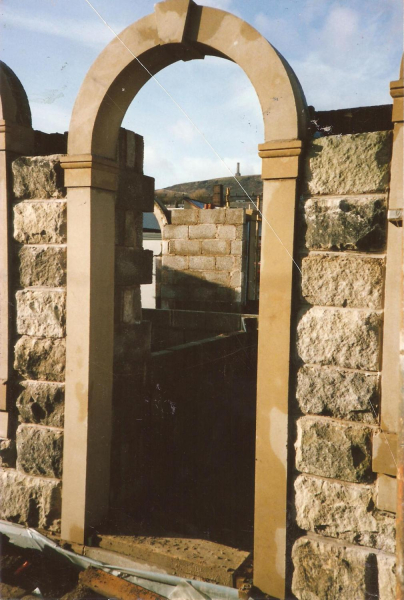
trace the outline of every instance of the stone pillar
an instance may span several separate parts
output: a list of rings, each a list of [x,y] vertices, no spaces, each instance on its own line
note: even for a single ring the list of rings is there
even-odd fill
[[[88,155],[66,156],[61,163],[65,171],[65,183],[68,190],[68,225],[67,325],[65,423],[62,518],[62,538],[84,544],[87,530],[107,515],[109,501],[111,419],[114,313],[115,199],[118,167],[114,161]]]
[[[285,598],[287,499],[287,458],[290,340],[293,272],[295,268],[292,259],[294,248],[294,225],[296,208],[296,181],[298,173],[298,161],[302,146],[300,139],[281,142],[270,142],[259,146],[262,162],[262,177],[264,181],[260,297],[260,320],[258,344],[256,461],[255,507],[254,584],[279,598]]]

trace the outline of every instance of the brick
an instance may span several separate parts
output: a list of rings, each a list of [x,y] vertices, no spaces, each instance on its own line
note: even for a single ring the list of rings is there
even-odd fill
[[[196,240],[175,240],[169,242],[169,250],[170,254],[190,256],[200,255],[201,251],[201,245],[200,241]]]
[[[302,260],[302,294],[307,302],[317,305],[381,309],[383,305],[383,291],[384,269],[385,262],[383,258],[323,254],[321,255],[310,255]]]
[[[375,509],[374,501],[374,486],[338,482],[306,475],[300,475],[295,482],[295,490],[296,522],[301,529],[329,537],[341,539],[346,542],[374,548],[391,553],[395,553],[395,515]]]
[[[63,382],[65,374],[65,339],[53,339],[24,336],[20,338],[15,346],[15,355],[14,368],[26,379],[38,379],[44,381],[48,381]]]
[[[58,198],[62,198],[66,196],[66,189],[63,185],[63,171],[60,165],[60,160],[62,155],[51,155],[49,156],[27,157],[21,157],[13,161],[12,165],[13,179],[13,191],[16,198],[21,199],[29,199],[36,198],[41,199]]]
[[[381,332],[381,317],[378,313],[361,310],[330,309],[315,307],[309,310],[300,318],[297,329],[297,348],[299,356],[306,363],[337,366],[342,367],[375,371],[379,369],[380,338]]]
[[[188,239],[188,226],[182,225],[165,225],[162,234],[163,240],[184,239]]]
[[[17,399],[16,404],[19,414],[19,419],[21,422],[37,424],[54,427],[63,428],[64,424],[64,405],[65,391],[64,384],[47,382],[27,381],[23,381],[19,383],[24,389]]]
[[[233,270],[234,264],[234,257],[230,256],[222,256],[212,260],[216,260],[216,269],[220,270],[229,271],[229,272]]]
[[[233,240],[237,239],[236,238],[236,227],[233,225],[219,225],[217,229],[218,231],[218,239]]]
[[[232,241],[231,244],[231,255],[236,256],[241,256],[243,253],[243,242],[241,241]]]
[[[310,198],[303,201],[302,206],[306,226],[305,239],[305,246],[312,249],[329,250],[353,250],[368,251],[384,249],[386,239],[386,197],[379,195],[372,196],[362,196],[315,198]]]
[[[230,225],[240,225],[244,224],[245,220],[245,213],[244,209],[240,208],[241,209],[228,208],[230,209],[226,209],[226,223]]]
[[[61,481],[26,475],[22,472],[11,469],[0,469],[0,495],[2,499],[0,506],[0,518],[19,524],[36,528],[43,528],[53,531],[60,531],[61,503]]]
[[[303,413],[323,415],[330,415],[340,419],[377,424],[380,397],[379,392],[379,375],[324,367],[313,367],[305,365],[298,370],[296,398]]]
[[[204,240],[202,243],[202,254],[207,255],[224,255],[229,254],[230,250],[230,242],[226,240]]]
[[[162,264],[163,268],[166,268],[178,270],[183,270],[188,269],[189,260],[187,256],[164,256],[163,254],[162,260]]]
[[[304,186],[310,194],[336,194],[341,195],[355,193],[373,193],[387,190],[390,174],[390,163],[392,144],[392,132],[387,131],[324,137],[313,140],[309,146],[304,162]]]
[[[222,224],[225,222],[226,214],[225,209],[204,209],[199,211],[199,222],[202,224]]]
[[[217,229],[216,225],[212,224],[201,224],[197,225],[189,225],[189,239],[213,239],[216,237]]]
[[[16,435],[17,445],[17,470],[25,472],[27,474],[46,477],[61,478],[62,474],[63,452],[63,431],[59,429],[54,429],[23,424],[18,427]]]
[[[215,257],[201,256],[190,256],[189,261],[189,268],[192,270],[213,270],[215,267]]]
[[[20,282],[23,287],[37,286],[52,287],[60,287],[66,285],[66,247],[50,246],[24,246],[19,250],[20,270]]]
[[[202,211],[195,209],[174,209],[170,211],[171,217],[171,223],[174,225],[194,225],[198,223],[199,219],[199,213]]]
[[[296,452],[296,468],[302,472],[320,476],[354,482],[368,482],[371,477],[371,447],[372,429],[364,425],[343,423],[332,419],[312,417],[301,417],[297,422],[297,440],[295,444]]]
[[[40,289],[42,290],[25,290],[16,292],[17,310],[17,332],[20,334],[42,337],[50,337],[59,338],[65,336],[66,330],[66,291],[51,291]]]
[[[21,202],[14,207],[14,237],[17,242],[24,244],[61,244],[66,242],[66,202],[40,201],[38,202]]]

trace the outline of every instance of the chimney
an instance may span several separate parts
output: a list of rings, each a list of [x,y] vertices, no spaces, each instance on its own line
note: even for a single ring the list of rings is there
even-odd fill
[[[241,163],[237,162],[237,170],[235,174],[236,177],[239,176],[237,177],[241,176],[240,169],[240,164]]]

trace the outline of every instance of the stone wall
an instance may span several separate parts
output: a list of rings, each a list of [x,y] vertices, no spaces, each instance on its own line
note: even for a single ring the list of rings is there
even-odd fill
[[[241,209],[231,209],[219,208],[208,210],[191,210],[175,209],[171,211],[171,224],[165,225],[162,232],[163,240],[163,249],[161,279],[161,308],[174,309],[225,311],[241,311],[246,299],[247,229],[245,211]]]
[[[386,238],[386,214],[392,137],[390,131],[327,137],[314,140],[308,149],[300,205],[300,238],[301,290],[297,316],[296,343],[296,414],[294,499],[297,526],[306,533],[295,542],[292,552],[294,567],[292,590],[299,600],[354,598],[361,599],[373,597],[389,600],[395,598],[394,588],[395,514],[376,509],[376,474],[372,472],[372,441],[379,428],[381,351],[383,320],[383,296]]]

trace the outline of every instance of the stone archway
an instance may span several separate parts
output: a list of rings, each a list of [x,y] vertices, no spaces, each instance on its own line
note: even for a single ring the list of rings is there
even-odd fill
[[[305,100],[299,84],[289,65],[257,31],[235,16],[220,10],[196,5],[192,0],[167,0],[156,5],[155,12],[125,29],[99,56],[85,78],[74,107],[69,134],[68,156],[63,160],[68,198],[67,355],[62,527],[62,538],[83,543],[87,528],[98,522],[108,510],[112,371],[114,247],[114,194],[117,183],[117,165],[114,159],[119,127],[128,107],[137,93],[153,74],[180,60],[203,59],[207,54],[235,61],[247,74],[259,98],[264,121],[265,141],[259,148],[264,182],[264,216],[282,240],[284,247],[277,241],[270,227],[264,227],[262,246],[257,418],[256,510],[255,523],[255,584],[276,597],[284,597],[286,542],[286,508],[287,452],[292,264],[298,159],[301,152],[306,120]],[[277,339],[276,348],[270,342]]]

